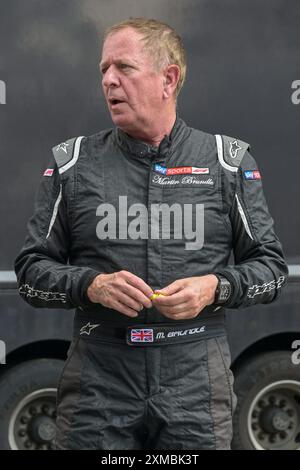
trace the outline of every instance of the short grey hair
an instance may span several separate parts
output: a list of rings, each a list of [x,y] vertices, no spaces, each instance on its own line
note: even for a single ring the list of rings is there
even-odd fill
[[[180,77],[175,92],[176,100],[185,81],[187,64],[186,63],[186,55],[181,38],[177,32],[171,27],[165,23],[153,19],[149,19],[141,17],[134,18],[130,17],[131,18],[115,24],[107,29],[104,34],[103,43],[109,35],[126,28],[131,28],[141,34],[144,45],[144,50],[148,52],[153,59],[155,68],[158,72],[168,65],[175,64],[179,66],[180,72]]]

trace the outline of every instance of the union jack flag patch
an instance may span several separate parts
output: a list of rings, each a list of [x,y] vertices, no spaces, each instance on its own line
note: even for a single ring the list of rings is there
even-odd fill
[[[131,341],[134,342],[153,342],[153,329],[135,329],[131,330]]]

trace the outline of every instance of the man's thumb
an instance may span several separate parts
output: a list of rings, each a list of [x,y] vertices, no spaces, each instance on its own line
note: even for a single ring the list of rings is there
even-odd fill
[[[165,295],[169,295],[173,294],[178,291],[178,286],[175,280],[174,282],[167,286],[162,289],[158,289],[154,291],[155,293]]]

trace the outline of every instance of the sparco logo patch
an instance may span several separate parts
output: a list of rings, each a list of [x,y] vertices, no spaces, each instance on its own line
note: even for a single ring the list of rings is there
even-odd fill
[[[54,169],[46,169],[43,175],[44,176],[51,177],[53,175]]]

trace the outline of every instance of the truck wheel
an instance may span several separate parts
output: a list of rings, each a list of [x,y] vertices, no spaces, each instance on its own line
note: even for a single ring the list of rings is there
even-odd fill
[[[300,366],[292,364],[292,353],[287,351],[276,351],[262,354],[253,358],[239,368],[235,373],[235,392],[238,398],[238,402],[233,420],[234,435],[232,449],[281,450],[293,450],[300,449]]]
[[[54,448],[53,442],[56,430],[55,422],[56,412],[56,391],[59,378],[64,362],[56,359],[38,359],[22,363],[9,369],[8,371],[0,375],[0,449],[25,450],[49,450]]]

